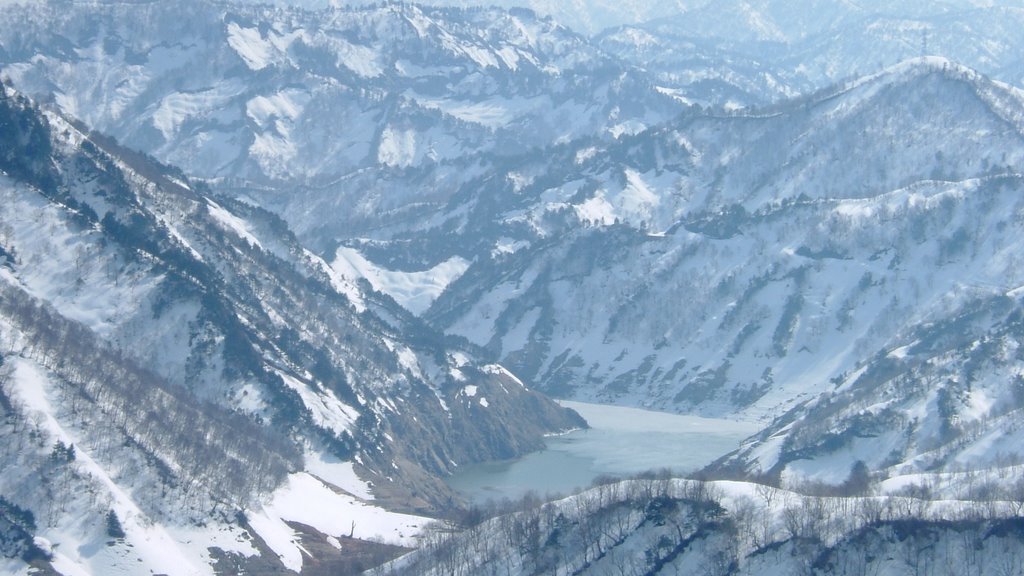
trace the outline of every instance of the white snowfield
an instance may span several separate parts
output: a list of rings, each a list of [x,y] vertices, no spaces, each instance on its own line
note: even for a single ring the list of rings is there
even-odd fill
[[[297,393],[317,424],[340,435],[349,429],[359,416],[358,411],[340,401],[331,390],[316,391],[310,383],[301,381],[286,373],[278,371],[279,375],[287,386]]]
[[[297,572],[302,569],[304,555],[309,555],[302,547],[298,534],[286,522],[298,522],[312,527],[329,536],[352,536],[359,539],[374,540],[401,546],[414,547],[421,529],[432,520],[423,517],[390,512],[347,494],[338,493],[337,488],[303,471],[292,475],[286,484],[274,493],[269,503],[248,515],[249,522],[257,533],[278,556],[286,567]]]
[[[351,282],[365,277],[376,290],[386,293],[402,306],[414,314],[419,315],[426,311],[449,284],[456,280],[469,268],[470,262],[462,258],[455,256],[427,270],[412,272],[393,271],[373,264],[354,248],[339,247],[334,261],[331,267],[336,275]]]
[[[88,478],[96,493],[90,498],[71,498],[68,510],[53,524],[41,523],[36,543],[54,556],[53,566],[64,575],[131,574],[164,573],[173,576],[214,575],[210,547],[247,557],[259,554],[246,531],[233,522],[212,518],[198,526],[185,518],[153,518],[141,509],[129,490],[134,480],[119,473],[119,466],[102,462],[92,457],[92,447],[80,430],[65,427],[51,397],[57,392],[46,371],[29,359],[6,356],[5,363],[10,365],[11,377],[9,389],[14,400],[22,402],[49,441],[75,447],[74,470]],[[299,522],[332,537],[349,536],[413,548],[428,518],[391,512],[372,504],[372,487],[357,477],[352,462],[342,462],[318,452],[306,453],[306,471],[294,474],[262,505],[245,513],[253,530],[274,551],[289,570],[301,571],[305,552],[297,534],[286,522]],[[103,515],[109,510],[115,511],[127,536],[115,543],[103,532],[86,528]],[[0,563],[1,573],[26,573],[24,565]],[[17,337],[8,325],[0,325],[0,337],[17,343]],[[4,489],[4,476],[0,475],[0,494]]]
[[[251,225],[241,218],[231,213],[212,200],[207,199],[207,204],[209,212],[214,218],[225,230],[233,233],[250,244],[256,247],[262,248],[262,245],[257,237],[253,233]]]

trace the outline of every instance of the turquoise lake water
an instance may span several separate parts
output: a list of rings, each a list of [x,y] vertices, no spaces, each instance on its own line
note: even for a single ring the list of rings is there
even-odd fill
[[[740,442],[761,428],[756,423],[683,416],[640,409],[562,401],[562,405],[573,408],[587,420],[592,428],[546,439],[547,448],[516,460],[484,463],[461,468],[449,481],[449,485],[472,501],[482,503],[490,499],[517,498],[531,490],[541,494],[567,494],[590,485],[593,479],[601,475],[626,476],[653,469],[669,468],[680,473],[697,470],[739,446]]]

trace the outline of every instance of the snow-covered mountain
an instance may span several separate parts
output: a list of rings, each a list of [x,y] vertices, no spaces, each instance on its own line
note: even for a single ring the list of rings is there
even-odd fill
[[[1021,92],[942,59],[919,59],[818,95],[752,114],[712,115],[695,111],[667,125],[607,146],[584,142],[555,149],[544,159],[531,157],[465,192],[438,227],[357,248],[381,262],[457,246],[471,263],[423,316],[430,322],[479,345],[545,391],[563,397],[709,415],[771,419],[800,406],[751,444],[739,460],[744,471],[842,480],[855,460],[896,471],[983,466],[1014,447],[1019,400],[1008,383],[1022,367],[1009,350],[1021,335],[1013,329],[1022,277],[1019,219],[1024,153],[1024,99]],[[981,315],[969,331],[956,320],[974,310]],[[945,377],[951,378],[948,403],[935,403]],[[800,459],[820,460],[799,470],[786,465]],[[917,348],[922,341],[938,342],[926,351]],[[882,438],[870,430],[895,430]],[[992,341],[982,354],[973,347]]]
[[[307,246],[324,255],[333,252],[339,241],[361,236],[387,238],[391,230],[406,230],[428,219],[468,182],[504,169],[505,160],[579,138],[613,139],[666,121],[686,108],[682,102],[658,89],[645,74],[553,21],[523,9],[433,8],[400,3],[319,11],[192,0],[185,4],[125,3],[15,4],[0,17],[3,73],[24,93],[52,102],[87,125],[209,181],[217,189],[252,201],[283,216]],[[415,263],[430,269],[441,262]]]
[[[713,2],[655,21],[609,29],[595,39],[602,48],[651,72],[666,93],[706,105],[760,105],[812,91],[862,75],[871,74],[910,58],[938,54],[998,79],[1020,85],[1024,79],[1020,30],[1024,16],[1024,5],[1018,2],[826,2],[811,0],[788,2],[774,0],[738,1]]]
[[[0,196],[0,433],[4,450],[0,487],[5,519],[26,517],[28,551],[50,559],[58,569],[104,573],[135,563],[165,572],[208,573],[217,561],[262,562],[295,570],[303,565],[300,534],[284,521],[303,523],[302,538],[376,537],[407,546],[425,519],[386,512],[383,508],[428,511],[449,504],[453,495],[440,479],[460,463],[515,456],[542,445],[541,435],[584,425],[579,417],[531,391],[503,367],[477,362],[472,352],[446,346],[443,338],[392,302],[336,275],[324,261],[302,248],[280,218],[258,208],[218,195],[149,157],[128,150],[53,111],[44,112],[5,86],[0,98]]]
[[[686,10],[705,5],[709,0],[676,0],[660,2],[645,0],[612,1],[606,0],[494,0],[490,1],[468,0],[433,0],[424,4],[465,8],[485,6],[499,6],[507,9],[526,7],[542,15],[551,17],[574,30],[587,34],[593,34],[610,27],[641,23],[654,19],[678,14]],[[359,7],[374,3],[364,0],[272,0],[267,3],[283,6],[302,6],[315,9],[329,6],[342,7]]]
[[[302,492],[341,489],[410,507],[444,504],[450,494],[438,478],[460,463],[517,454],[537,446],[542,433],[581,424],[519,383],[562,397],[762,421],[768,427],[712,469],[779,482],[846,482],[856,462],[881,478],[973,468],[1018,471],[1020,374],[1024,133],[1019,7],[1001,3],[776,2],[726,2],[677,7],[683,15],[610,31],[592,41],[526,9],[432,8],[401,3],[319,10],[188,1],[184,8],[163,3],[55,3],[18,5],[0,14],[0,62],[14,86],[47,102],[49,131],[27,104],[15,105],[5,172],[0,254],[5,312],[0,331],[11,433],[27,446],[39,428],[49,434],[17,465],[45,477],[73,445],[95,446],[85,423],[114,411],[124,428],[95,434],[132,440],[115,455],[139,471],[109,470],[112,455],[86,448],[91,469],[123,492],[87,509],[94,533],[106,508],[118,518],[155,517],[176,494],[131,508],[122,498],[187,475],[198,436],[222,438],[224,421],[275,440],[252,450],[214,443],[221,465],[197,479],[196,515],[221,509],[225,489],[249,520],[230,534],[257,533],[288,569],[303,564],[293,521],[336,539],[345,532],[323,518],[284,515]],[[162,453],[151,440],[166,424],[158,415],[116,409],[132,387],[118,388],[113,401],[95,397],[96,381],[120,363],[147,374],[175,413],[194,414],[199,433]],[[54,513],[59,532],[16,523],[38,492],[18,482],[0,485],[0,519],[42,536],[73,533],[66,512]],[[221,487],[232,466],[266,467],[263,485]],[[62,335],[76,332],[100,367],[79,370]],[[391,544],[406,545],[417,518],[390,516]],[[183,165],[190,178],[128,148]],[[74,464],[62,478],[103,478]],[[85,409],[60,396],[81,388]],[[838,539],[830,555],[861,550]],[[116,136],[123,146],[65,118]]]
[[[53,100],[61,109],[126,144],[226,187],[240,188],[263,205],[281,213],[307,242],[324,223],[323,214],[334,213],[330,228],[315,238],[330,240],[388,216],[446,201],[451,191],[471,176],[493,169],[499,158],[585,136],[612,137],[641,130],[678,114],[681,104],[656,90],[646,77],[557,23],[526,10],[432,8],[406,4],[318,11],[191,1],[184,3],[73,3],[67,6],[29,4],[9,9],[0,20],[3,72],[24,93]]]
[[[489,349],[552,390],[587,398],[625,401],[711,413],[766,412],[821,370],[830,373],[882,343],[900,321],[891,297],[875,298],[876,289],[905,301],[902,276],[920,286],[904,314],[907,320],[924,313],[920,306],[955,288],[977,266],[978,282],[1010,287],[1017,272],[996,261],[987,264],[950,239],[954,233],[969,246],[991,232],[978,217],[963,217],[963,232],[932,210],[974,200],[979,190],[1010,188],[1005,201],[1013,202],[1013,175],[1024,156],[1021,94],[945,61],[916,60],[839,90],[758,115],[716,116],[696,113],[609,147],[582,144],[558,148],[547,161],[527,160],[508,175],[497,175],[458,204],[472,206],[470,213],[457,212],[439,229],[477,243],[474,263],[439,299],[426,318]],[[994,246],[1014,247],[1014,232],[1007,231]],[[912,226],[916,235],[897,243],[902,226]],[[762,394],[793,386],[780,396]],[[886,330],[875,323],[896,322]]]
[[[962,286],[943,296],[944,302],[925,312],[917,322],[904,328],[885,348],[858,363],[855,370],[835,376],[822,392],[783,416],[734,454],[715,464],[714,468],[742,474],[762,475],[786,482],[816,481],[832,484],[843,482],[852,463],[862,461],[885,477],[944,470],[983,470],[1003,468],[1021,461],[1021,418],[1024,400],[1021,376],[1024,366],[1017,351],[1022,334],[1020,290],[1003,291],[996,285],[978,285],[985,280],[965,273]],[[1002,211],[996,191],[1019,194],[1021,182],[1017,179],[977,190]]]
[[[492,2],[482,2],[471,0],[437,0],[429,4],[458,6],[465,7],[484,5],[493,5],[511,8],[525,6],[545,16],[549,16],[571,28],[585,34],[592,35],[608,28],[631,24],[643,23],[654,19],[674,16],[710,3],[708,0],[671,0],[659,2],[652,2],[648,0],[622,0],[618,1],[606,0],[499,0]],[[332,0],[337,4],[345,4],[346,0]]]

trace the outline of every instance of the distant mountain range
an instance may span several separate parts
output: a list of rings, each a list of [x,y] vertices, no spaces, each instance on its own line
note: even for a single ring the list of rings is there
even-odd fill
[[[48,562],[101,572],[161,529],[185,563],[265,562],[279,570],[303,566],[301,546],[347,534],[405,547],[421,516],[455,503],[442,478],[461,464],[517,455],[541,446],[543,435],[585,424],[541,395],[762,421],[766,429],[711,467],[718,474],[783,482],[843,483],[858,462],[877,478],[1010,466],[1019,459],[1021,302],[1024,127],[1019,7],[1007,5],[735,2],[659,7],[658,20],[584,35],[526,9],[428,7],[402,3],[322,10],[189,0],[183,3],[13,3],[0,14],[0,74],[6,79],[0,145],[0,383],[5,451],[0,493],[0,534]],[[307,487],[341,496],[329,506],[361,506],[362,528],[281,513]],[[220,552],[190,550],[183,524],[215,517]],[[596,19],[645,7],[572,4]],[[64,554],[64,550],[115,541],[109,555]],[[35,536],[71,544],[48,549]],[[162,566],[147,547],[145,566]],[[373,514],[388,518],[374,534]]]
[[[939,55],[980,71],[993,78],[1019,85],[1024,81],[1021,39],[1014,32],[1024,19],[1024,4],[1017,2],[900,2],[783,2],[763,0],[715,2],[674,16],[645,23],[611,28],[596,36],[600,47],[651,72],[664,90],[699,103],[730,103],[734,106],[761,105],[813,91],[873,73],[911,58]]]

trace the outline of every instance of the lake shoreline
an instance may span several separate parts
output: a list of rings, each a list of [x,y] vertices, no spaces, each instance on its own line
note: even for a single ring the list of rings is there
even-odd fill
[[[595,478],[632,476],[651,470],[671,469],[681,473],[696,471],[738,447],[740,442],[761,429],[758,423],[682,415],[634,408],[560,400],[559,404],[577,411],[589,423],[587,428],[545,437],[547,447],[517,459],[489,462],[461,467],[448,481],[449,486],[469,501],[481,504],[489,500],[516,499],[531,491],[539,494],[568,493],[590,486]]]

